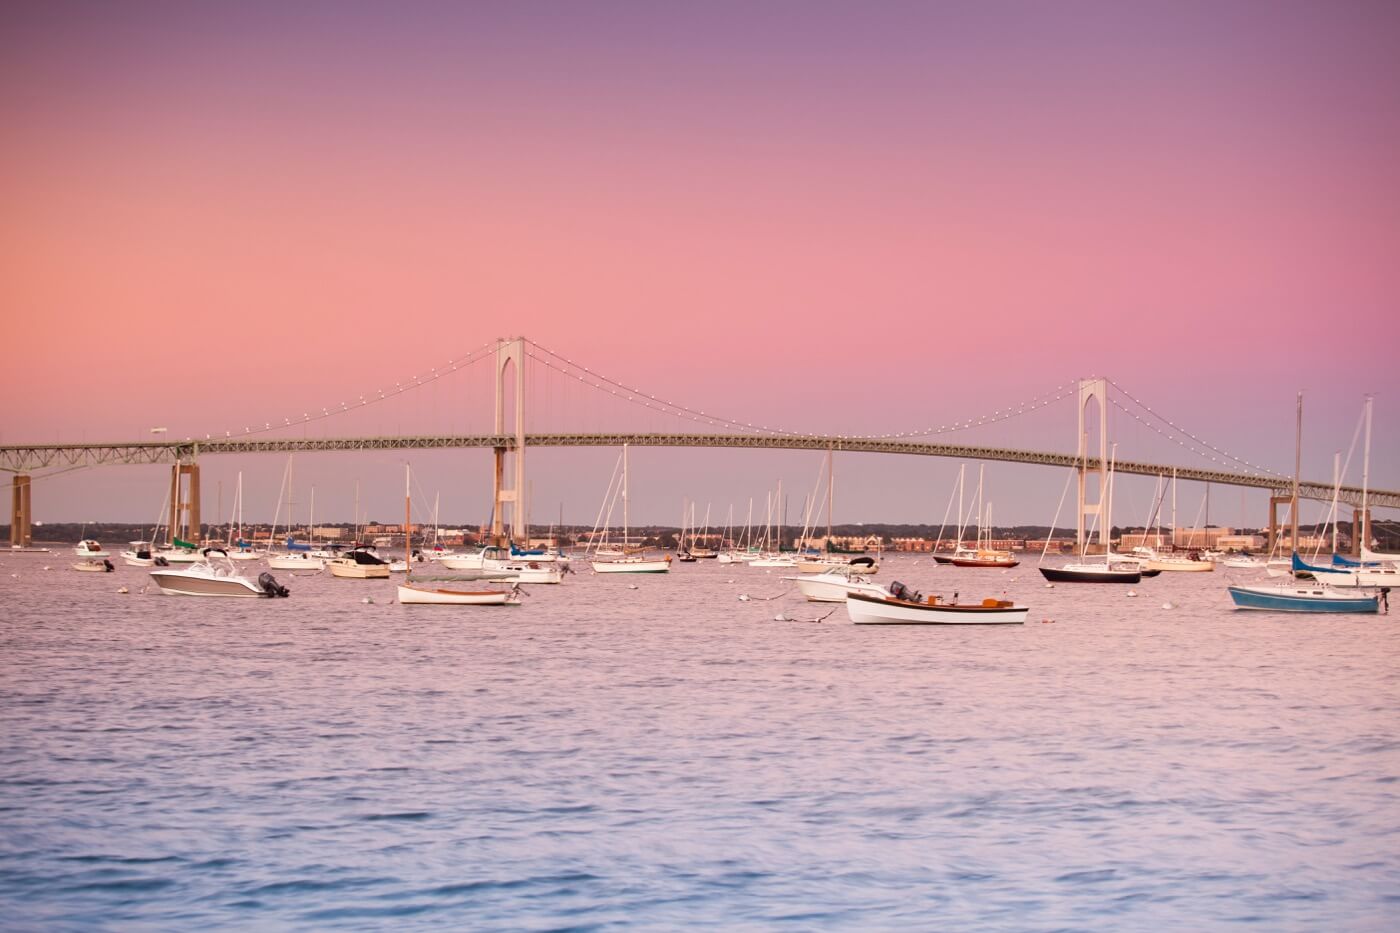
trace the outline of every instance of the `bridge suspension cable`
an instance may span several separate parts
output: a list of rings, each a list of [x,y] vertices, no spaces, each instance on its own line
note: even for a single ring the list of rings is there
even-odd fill
[[[245,437],[262,434],[290,427],[306,425],[357,410],[389,400],[432,383],[490,357],[495,350],[497,344],[493,341],[431,369],[425,375],[413,375],[404,380],[395,382],[392,389],[377,389],[367,395],[360,394],[355,402],[342,401],[333,406],[322,406],[320,413],[304,412],[298,417],[285,417],[280,421],[264,421],[262,427],[246,426],[240,431],[227,430],[221,433],[225,437]]]
[[[729,427],[747,433],[794,437],[821,437],[827,432],[806,432],[742,422],[666,400],[611,378],[573,361],[528,338],[524,338],[528,356],[548,368],[582,384],[651,410],[703,424]],[[1074,394],[1078,383],[1071,381],[1025,401],[979,416],[942,425],[907,431],[864,434],[838,433],[833,436],[856,440],[905,439],[939,435],[994,424],[1036,411]]]
[[[1224,457],[1228,460],[1243,467],[1250,472],[1278,477],[1283,476],[1276,471],[1251,463],[1205,441],[1166,418],[1138,399],[1111,379],[1107,382],[1111,387],[1148,414],[1152,418],[1165,424],[1174,431],[1190,440],[1196,444]],[[1186,449],[1190,449],[1187,445],[1168,434],[1115,400],[1111,400],[1117,408],[1160,435],[1174,441]],[[1192,452],[1218,463],[1223,463],[1208,455],[1194,450]]]

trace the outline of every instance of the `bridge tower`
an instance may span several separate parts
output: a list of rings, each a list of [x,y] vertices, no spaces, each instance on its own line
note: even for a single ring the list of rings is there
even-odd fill
[[[502,339],[498,340],[495,356],[495,435],[507,435],[506,397],[509,377],[514,379],[514,445],[494,447],[494,503],[491,534],[497,544],[503,544],[506,534],[505,506],[510,503],[510,540],[522,543],[525,532],[524,462],[525,446],[525,350],[523,338]],[[506,486],[507,454],[511,458],[511,484]]]
[[[169,532],[172,539],[177,537],[194,544],[199,544],[201,535],[200,494],[199,465],[195,462],[177,461],[172,467],[170,494]]]
[[[27,474],[16,474],[13,479],[12,492],[12,507],[10,519],[10,547],[28,547],[32,546],[31,477]]]
[[[1078,514],[1076,548],[1079,554],[1085,553],[1086,516],[1106,517],[1104,505],[1108,479],[1107,452],[1107,380],[1103,378],[1080,380],[1078,395]],[[1090,403],[1096,403],[1098,416],[1097,466],[1090,468],[1089,429],[1086,413]],[[1098,480],[1093,502],[1086,502],[1089,474],[1097,474]],[[1105,543],[1111,540],[1111,528],[1100,528],[1100,542]]]

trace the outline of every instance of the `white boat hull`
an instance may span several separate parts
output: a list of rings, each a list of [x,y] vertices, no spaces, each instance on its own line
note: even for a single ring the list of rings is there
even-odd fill
[[[463,591],[435,588],[410,584],[400,584],[397,588],[398,602],[407,605],[518,605],[520,601],[508,591],[489,590],[485,591]]]
[[[298,553],[271,554],[267,555],[267,563],[270,568],[288,570],[320,570],[324,568],[326,562],[320,558],[312,557],[308,554]]]
[[[222,575],[201,566],[183,570],[162,569],[150,572],[150,576],[163,594],[178,595],[239,598],[258,598],[271,596],[253,582],[240,576]]]
[[[1143,569],[1165,572],[1210,572],[1214,570],[1214,564],[1210,561],[1172,558],[1154,558],[1146,561]]]
[[[360,564],[350,560],[336,559],[325,563],[333,576],[348,579],[386,579],[390,577],[389,564]]]
[[[669,571],[671,562],[669,557],[655,560],[636,558],[623,558],[613,561],[591,561],[592,569],[597,573],[665,573]]]
[[[990,625],[1023,624],[1029,611],[1028,607],[1001,600],[988,600],[995,605],[978,604],[914,603],[889,597],[883,598],[853,593],[846,598],[847,611],[854,624],[927,625]]]

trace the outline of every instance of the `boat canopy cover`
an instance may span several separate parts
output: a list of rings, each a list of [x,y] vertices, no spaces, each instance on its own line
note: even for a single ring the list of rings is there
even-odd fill
[[[173,538],[173,545],[178,548],[193,549],[197,549],[199,545],[185,541],[177,537]]]
[[[1375,561],[1358,561],[1351,559],[1339,554],[1332,554],[1332,562],[1334,566],[1354,568],[1377,568],[1382,566],[1381,562]]]
[[[1333,567],[1316,567],[1303,562],[1295,550],[1292,554],[1291,565],[1293,572],[1304,571],[1314,573],[1341,573],[1346,572]]]
[[[286,541],[286,548],[290,551],[310,551],[312,547],[308,544],[302,543],[294,541],[289,535]]]

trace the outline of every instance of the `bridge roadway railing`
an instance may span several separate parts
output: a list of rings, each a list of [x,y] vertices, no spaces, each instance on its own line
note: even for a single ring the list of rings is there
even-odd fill
[[[381,436],[377,437],[252,439],[224,438],[99,443],[0,446],[0,470],[22,473],[45,469],[124,464],[168,464],[216,454],[373,450],[393,450],[514,447],[513,435],[437,435]],[[854,438],[812,435],[580,433],[576,434],[526,434],[526,447],[618,447],[624,444],[643,447],[790,449],[931,456],[956,459],[1002,461],[1074,468],[1080,464],[1075,454],[922,442],[889,438]],[[1183,480],[1265,489],[1280,497],[1291,494],[1291,481],[1285,477],[1119,460],[1115,465],[1117,472],[1154,476],[1174,473]],[[1300,482],[1300,497],[1328,502],[1334,493],[1332,483]],[[1400,491],[1371,489],[1367,500],[1372,507],[1400,508]],[[1351,506],[1360,506],[1361,487],[1342,486],[1337,497]],[[1098,459],[1090,459],[1085,466],[1096,470]]]

